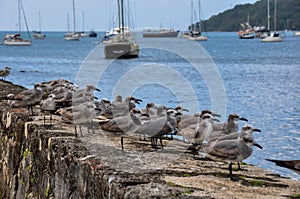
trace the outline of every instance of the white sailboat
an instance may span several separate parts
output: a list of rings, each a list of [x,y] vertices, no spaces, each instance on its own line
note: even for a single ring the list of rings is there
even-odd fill
[[[104,46],[104,53],[106,58],[110,59],[114,59],[125,58],[125,59],[138,57],[139,53],[139,44],[135,43],[130,32],[126,33],[125,32],[124,10],[124,1],[122,0],[118,0],[118,15],[119,27],[120,33],[112,37],[110,42],[108,43]]]
[[[76,26],[75,17],[76,19],[75,14],[75,0],[71,0],[73,1],[73,32],[70,32],[69,29],[69,15],[67,15],[68,19],[68,32],[64,35],[64,39],[67,41],[79,41],[79,34],[76,33]]]
[[[30,34],[28,28],[27,21],[26,19],[24,10],[23,5],[21,0],[18,0],[18,24],[19,28],[18,33],[14,34],[6,34],[4,37],[4,45],[11,46],[29,46],[31,45]],[[24,19],[26,26],[28,37],[28,39],[25,39],[21,37],[21,11],[22,11]]]
[[[33,37],[35,39],[45,39],[46,38],[46,34],[43,34],[41,31],[41,14],[39,10],[39,31],[32,31],[34,32]]]
[[[268,36],[264,38],[262,38],[261,42],[282,42],[283,40],[279,33],[276,33],[276,24],[277,20],[276,22],[277,16],[277,0],[274,0],[274,32],[273,32]],[[270,30],[270,21],[269,23],[270,17],[270,13],[269,15],[270,11],[268,10],[270,10],[269,1],[271,0],[267,0],[267,4],[268,14],[267,18],[268,20],[268,30]]]
[[[191,1],[191,24],[190,33],[188,37],[187,38],[192,41],[207,41],[209,37],[202,35],[202,28],[201,5],[200,0],[198,0],[199,18],[199,22],[195,24],[193,24],[193,16],[194,10],[193,1]],[[198,23],[198,28],[197,26]]]

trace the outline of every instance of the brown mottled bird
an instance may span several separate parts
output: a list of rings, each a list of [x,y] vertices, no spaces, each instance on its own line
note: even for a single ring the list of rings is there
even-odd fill
[[[0,77],[2,77],[2,79],[6,79],[4,78],[6,77],[10,74],[10,70],[11,68],[7,66],[3,69],[5,70],[0,70]]]

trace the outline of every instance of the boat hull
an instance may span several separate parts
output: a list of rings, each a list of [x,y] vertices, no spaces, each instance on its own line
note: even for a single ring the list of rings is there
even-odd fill
[[[173,32],[159,32],[155,33],[157,32],[149,33],[143,33],[143,37],[177,37],[179,33],[179,31],[173,31],[175,32],[171,31]]]
[[[33,34],[33,38],[36,39],[45,39],[46,37],[46,35],[44,34]]]
[[[138,57],[139,53],[139,48],[137,44],[123,43],[110,43],[112,44],[107,44],[104,48],[104,53],[106,58],[111,59],[119,59],[123,58],[125,59],[134,58]]]
[[[4,45],[9,46],[31,46],[31,42],[30,40],[16,41],[13,40],[9,41],[4,41]]]
[[[196,36],[192,37],[194,36],[190,36],[189,35],[188,40],[193,41],[207,41],[208,39],[208,37],[204,36]]]
[[[293,35],[296,36],[300,36],[300,31],[296,32],[294,32]]]
[[[284,40],[280,37],[266,37],[261,40],[263,42],[281,42]]]
[[[65,35],[64,38],[66,41],[79,41],[79,35]]]
[[[243,35],[239,36],[239,39],[253,39],[256,37],[253,35]]]

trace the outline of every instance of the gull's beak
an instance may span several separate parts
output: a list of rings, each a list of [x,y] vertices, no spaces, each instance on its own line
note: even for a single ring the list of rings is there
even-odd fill
[[[211,120],[218,122],[219,122],[221,121],[216,118],[214,118]]]
[[[97,88],[96,87],[95,91],[101,92],[101,90]]]
[[[212,116],[217,117],[221,117],[221,115],[216,113],[212,113]]]
[[[255,129],[257,128],[253,129],[253,131],[258,132],[263,132],[259,129]]]
[[[263,149],[263,147],[257,143],[253,143],[253,146],[255,146],[261,149]]]
[[[248,119],[242,117],[240,118],[238,119],[244,121],[248,122]]]
[[[184,108],[183,107],[182,111],[189,112],[189,110]]]

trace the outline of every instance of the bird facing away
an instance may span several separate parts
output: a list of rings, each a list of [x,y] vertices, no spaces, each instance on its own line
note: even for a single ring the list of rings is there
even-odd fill
[[[0,70],[0,77],[2,77],[2,80],[6,78],[10,73],[10,70],[11,68],[7,66],[3,69],[5,70]]]
[[[247,135],[242,138],[240,138],[232,140],[223,140],[216,142],[211,143],[201,149],[202,152],[199,152],[199,155],[203,155],[212,159],[220,161],[228,162],[229,164],[229,170],[230,180],[234,180],[233,176],[232,175],[232,164],[235,162],[240,162],[246,159],[251,156],[253,151],[252,146],[255,146],[261,149],[263,148],[256,142],[252,136]]]
[[[218,121],[218,120],[208,113],[206,113],[200,118],[199,123],[190,125],[185,128],[181,129],[180,130],[178,134],[184,137],[185,140],[194,144],[201,144],[204,142],[202,141],[207,141],[209,137],[213,130],[212,124],[213,126],[213,121]]]

